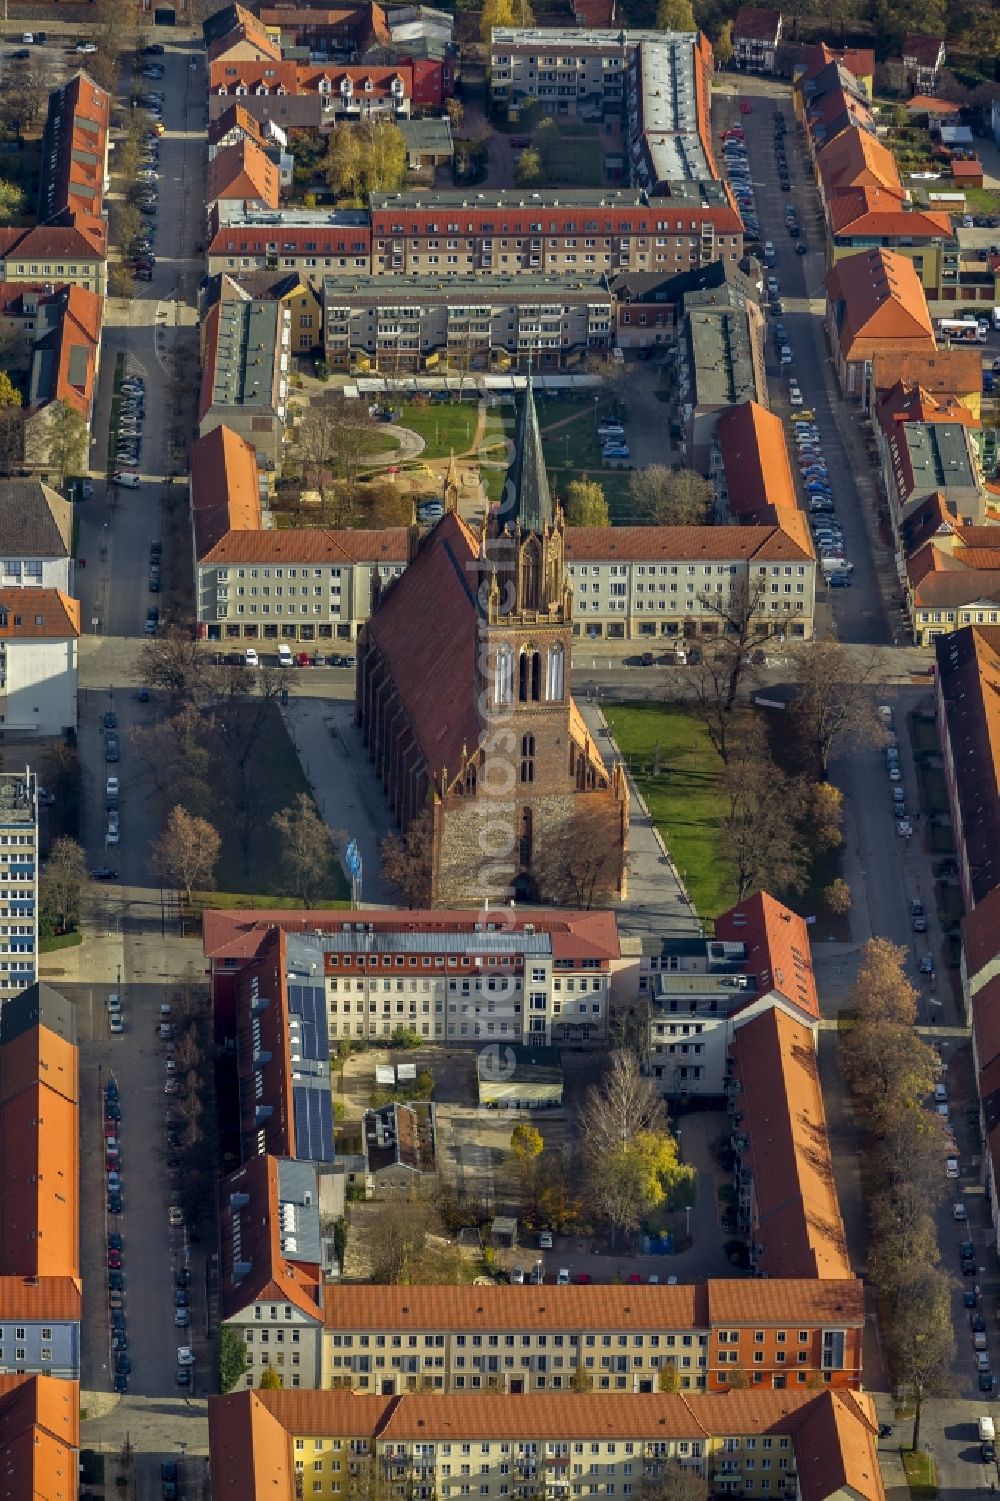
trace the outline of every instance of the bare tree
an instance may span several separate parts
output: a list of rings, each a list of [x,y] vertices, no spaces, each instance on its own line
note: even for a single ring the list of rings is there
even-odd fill
[[[194,887],[209,888],[214,884],[214,875],[221,848],[221,838],[216,828],[206,820],[191,815],[183,807],[177,806],[170,811],[163,833],[153,846],[154,865],[173,883],[182,888],[190,904]]]
[[[622,1050],[611,1054],[609,1066],[601,1082],[588,1090],[581,1113],[581,1139],[587,1160],[608,1158],[628,1144],[639,1131],[665,1132],[668,1124],[665,1104],[653,1082],[642,1074],[638,1058],[634,1052]]]
[[[698,473],[688,469],[672,470],[660,464],[633,471],[629,483],[629,494],[634,521],[638,524],[664,526],[702,525],[709,519],[714,499],[714,489],[710,482]]]
[[[320,494],[322,504],[326,505],[331,477],[343,477],[353,482],[357,475],[361,460],[369,452],[374,424],[365,401],[348,399],[339,394],[329,394],[311,403],[297,431],[297,442],[305,477]]]
[[[249,874],[252,835],[260,817],[261,791],[255,768],[261,745],[270,733],[284,733],[277,721],[276,701],[282,683],[275,670],[264,668],[257,673],[255,685],[257,692],[250,696],[246,694],[247,674],[238,672],[223,686],[228,690],[217,714],[219,728],[216,743],[223,753],[230,772],[229,782],[244,873]]]
[[[155,639],[146,643],[140,652],[138,666],[144,682],[168,692],[172,711],[176,711],[185,703],[200,703],[210,696],[213,680],[211,660],[188,631],[178,627],[171,627]]]
[[[880,677],[877,655],[872,653],[860,659],[838,642],[813,642],[796,651],[800,691],[793,710],[793,722],[821,775],[826,778],[831,757],[841,744],[878,746],[886,742],[886,733],[877,714],[876,695]]]
[[[425,809],[413,820],[404,834],[389,833],[380,844],[380,859],[382,875],[392,886],[397,887],[408,907],[421,907],[430,905],[431,886],[433,824],[431,812]]]
[[[547,832],[537,860],[535,873],[542,900],[587,910],[617,890],[621,875],[623,854],[620,824],[609,810],[607,802],[583,798],[570,821],[559,830]]]
[[[752,891],[766,885],[785,893],[805,889],[809,852],[801,827],[806,801],[805,786],[799,781],[784,774],[770,758],[762,732],[745,734],[726,765],[721,779],[726,808],[719,845],[719,857],[732,871],[740,901]]]
[[[919,1264],[912,1267],[910,1273],[897,1290],[891,1314],[889,1345],[890,1360],[897,1384],[912,1400],[914,1407],[913,1450],[918,1450],[924,1398],[949,1395],[953,1388],[953,1364],[957,1353],[951,1311],[951,1279],[939,1269]]]
[[[664,1460],[656,1464],[654,1468],[647,1470],[640,1488],[639,1501],[708,1501],[711,1489],[700,1471],[685,1466],[674,1460]]]
[[[83,895],[88,879],[85,851],[75,840],[63,837],[53,842],[45,868],[39,883],[39,913],[42,926],[58,933],[68,932],[79,923]]]
[[[308,792],[300,792],[292,805],[271,817],[272,825],[281,842],[282,863],[288,874],[294,893],[307,908],[329,874],[334,852],[333,834],[318,813],[313,799]]]

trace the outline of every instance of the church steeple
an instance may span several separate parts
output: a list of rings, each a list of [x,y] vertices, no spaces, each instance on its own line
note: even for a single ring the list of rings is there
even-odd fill
[[[513,529],[519,525],[522,533],[533,532],[540,534],[553,525],[554,514],[543,451],[541,433],[533,393],[532,375],[529,367],[524,397],[519,415],[515,443],[515,455],[510,468],[498,519],[501,527],[506,524]]]
[[[458,468],[455,456],[454,449],[452,449],[444,487],[444,507],[446,511],[458,511],[460,495],[460,481]]]

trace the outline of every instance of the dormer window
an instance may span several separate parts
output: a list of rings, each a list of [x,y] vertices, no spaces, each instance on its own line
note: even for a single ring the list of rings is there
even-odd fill
[[[345,76],[341,84],[341,92],[345,97],[349,97],[353,91],[353,84],[351,79],[349,76]]]
[[[371,93],[373,90],[373,84],[371,79],[367,78],[365,81],[364,88],[366,93]]]

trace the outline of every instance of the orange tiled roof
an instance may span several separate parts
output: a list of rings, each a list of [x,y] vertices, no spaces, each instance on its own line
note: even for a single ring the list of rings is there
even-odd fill
[[[82,1315],[82,1285],[77,1276],[44,1275],[18,1276],[0,1274],[0,1321],[9,1322],[20,1320],[27,1322],[78,1322]]]
[[[816,167],[827,196],[843,188],[868,186],[882,189],[902,198],[902,187],[894,158],[891,152],[883,143],[866,131],[852,125],[819,150],[816,159]]]
[[[808,931],[804,919],[764,891],[759,891],[720,915],[715,921],[715,936],[724,941],[745,943],[748,952],[745,972],[757,975],[759,995],[772,990],[778,991],[794,1006],[813,1020],[819,1020],[820,1010]]]
[[[0,1380],[0,1493],[6,1501],[73,1501],[79,1490],[79,1383],[47,1376],[1,1375]]]
[[[744,1119],[739,1129],[750,1142],[742,1157],[753,1176],[756,1216],[755,1235],[765,1249],[757,1262],[767,1276],[777,1279],[789,1276],[843,1279],[850,1276],[850,1265],[834,1177],[812,1029],[775,1006],[741,1025],[737,1017],[734,1039],[735,1075],[743,1084],[738,1103]]]
[[[725,470],[730,509],[741,521],[784,520],[783,512],[797,512],[798,505],[781,418],[753,401],[749,401],[730,408],[719,416],[717,431]]]
[[[296,1485],[291,1432],[262,1401],[263,1392],[244,1391],[235,1394],[211,1399],[209,1403],[209,1436],[213,1497],[220,1501],[285,1501],[296,1501]]]
[[[196,556],[202,560],[232,531],[246,530],[253,534],[261,528],[261,513],[258,468],[255,451],[251,444],[226,426],[221,425],[192,443],[189,452],[191,500]]]
[[[959,114],[962,108],[959,104],[934,96],[920,94],[913,96],[905,102],[904,107],[908,112],[947,115]]]
[[[877,351],[874,356],[873,377],[877,392],[883,393],[899,383],[917,384],[933,395],[949,394],[960,398],[981,391],[982,362],[979,348],[954,346],[930,351],[891,349]]]
[[[221,1181],[219,1191],[220,1301],[222,1319],[228,1319],[259,1300],[294,1304],[308,1319],[318,1323],[321,1317],[319,1285],[320,1267],[284,1255],[281,1244],[282,1229],[278,1193],[278,1160],[272,1155],[258,1155]],[[237,1280],[234,1274],[234,1262],[249,1263],[250,1271]],[[234,1224],[239,1219],[239,1249],[234,1245]],[[234,1196],[248,1196],[248,1204],[234,1204]]]
[[[228,564],[283,562],[362,564],[369,563],[399,564],[406,562],[409,554],[408,531],[406,527],[388,527],[383,529],[363,529],[287,528],[252,531],[233,529],[220,539],[200,560],[207,563]]]
[[[206,181],[206,203],[210,204],[222,199],[239,199],[265,203],[271,209],[278,208],[280,175],[278,169],[257,145],[247,139],[222,148],[208,163]]]
[[[888,190],[864,186],[836,190],[830,200],[828,210],[830,226],[834,234],[922,239],[950,239],[953,233],[950,216],[946,214],[905,208],[902,199]]]
[[[0,587],[0,639],[8,640],[43,639],[58,639],[79,637],[81,629],[80,602],[57,589],[6,588]]]
[[[841,351],[847,362],[870,358],[882,347],[910,347],[926,353],[936,348],[933,327],[922,286],[911,260],[893,251],[879,248],[844,257],[836,263],[827,276],[828,299],[838,326]]]

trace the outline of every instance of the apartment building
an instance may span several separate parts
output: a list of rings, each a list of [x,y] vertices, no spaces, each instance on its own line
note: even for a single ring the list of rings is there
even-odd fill
[[[9,478],[3,481],[4,504],[0,509],[0,585],[4,588],[35,588],[72,593],[73,580],[72,559],[72,505],[40,479]]]
[[[252,444],[260,469],[276,470],[281,467],[286,419],[290,361],[291,315],[284,303],[269,299],[254,299],[246,302],[220,301],[208,313],[203,334],[202,376],[197,417],[201,439],[223,424]]]
[[[77,656],[81,625],[80,602],[55,589],[0,587],[0,720],[5,730],[19,735],[61,736],[77,725]]]
[[[0,1016],[6,1002],[37,980],[38,904],[38,828],[37,777],[28,767],[19,772],[0,772],[0,919]]]
[[[684,298],[684,318],[678,350],[678,383],[688,465],[704,474],[709,474],[719,418],[733,407],[749,400],[767,407],[763,317],[756,302],[743,298],[735,288],[728,286],[716,291],[692,293]]]
[[[334,1499],[384,1487],[387,1494],[435,1496],[445,1501],[474,1494],[496,1499],[545,1495],[637,1497],[679,1469],[709,1485],[713,1494],[800,1501],[885,1501],[877,1454],[878,1426],[873,1400],[862,1393],[745,1393],[725,1399],[656,1395],[618,1399],[568,1394],[526,1404],[484,1395],[449,1400],[417,1395],[396,1398],[327,1393],[320,1397],[284,1391],[259,1391],[209,1398],[209,1443],[213,1494],[218,1500],[287,1501],[307,1495]]]
[[[720,415],[716,427],[716,442],[710,458],[709,475],[716,487],[721,517],[743,524],[780,524],[785,517],[794,518],[800,510],[781,417],[752,400],[736,405]]]
[[[370,613],[373,575],[389,580],[402,572],[410,555],[408,529],[338,530],[323,528],[264,528],[261,501],[261,477],[253,445],[226,426],[218,426],[190,446],[189,481],[198,632],[209,640],[231,643],[281,641],[305,646],[353,640]]]
[[[986,519],[986,494],[973,433],[981,424],[953,397],[934,398],[917,387],[897,386],[883,396],[877,407],[874,428],[898,559],[906,557],[906,541],[913,519],[928,496],[941,492],[957,518],[964,524],[979,527]]]
[[[665,941],[648,978],[648,1071],[664,1095],[672,1099],[725,1098],[732,1072],[731,1050],[736,1029],[775,1007],[813,1030],[819,1020],[819,1006],[807,927],[803,919],[763,891],[757,893],[718,917],[713,937],[675,937]]]
[[[217,204],[210,221],[207,248],[207,268],[210,275],[224,273],[238,277],[246,272],[296,272],[317,287],[326,276],[367,274],[371,266],[371,226],[368,213],[360,210],[330,210],[286,209],[267,214],[249,212],[237,203],[225,199]]]
[[[935,639],[935,694],[939,732],[959,876],[966,913],[971,913],[1000,883],[1000,798],[997,774],[1000,757],[996,704],[1000,689],[1000,626],[975,624],[943,634]]]
[[[75,1007],[44,983],[35,983],[5,999],[0,1012],[0,1188],[0,1377],[33,1373],[76,1383],[80,1374],[81,1287],[79,1257],[79,1089]]]
[[[373,370],[395,376],[434,368],[440,363],[466,370],[521,370],[529,365],[542,370],[561,370],[579,364],[588,353],[608,350],[613,336],[612,298],[604,280],[596,276],[451,274],[401,277],[398,292],[389,293],[385,276],[325,279],[323,291],[326,364],[333,370]]]
[[[78,1383],[58,1380],[47,1374],[34,1375],[0,1375],[0,1451],[4,1456],[4,1477],[12,1496],[32,1497],[32,1501],[65,1501],[78,1495],[80,1468],[79,1448],[80,1398]]]
[[[744,71],[772,74],[776,71],[777,49],[782,37],[782,17],[780,11],[754,6],[741,6],[735,17],[732,30],[733,62],[735,67]]]
[[[827,275],[826,327],[831,341],[832,358],[843,395],[867,403],[872,363],[876,355],[886,352],[933,354],[937,346],[924,292],[912,261],[894,251],[875,248],[839,259]]]
[[[627,136],[631,181],[651,193],[669,196],[672,183],[713,179],[719,177],[712,152],[709,103],[713,66],[712,47],[703,33],[663,33],[655,40],[646,40],[632,49],[627,74]]]
[[[103,309],[103,298],[77,285],[68,285],[39,304],[30,354],[23,449],[25,467],[41,473],[44,478],[62,479],[61,466],[51,458],[51,424],[60,406],[68,406],[90,426],[96,394],[99,370]]]
[[[332,1047],[341,1041],[385,1042],[398,1028],[411,1029],[431,1041],[454,1043],[498,1040],[537,1045],[601,1042],[605,1037],[613,994],[631,995],[637,982],[622,957],[615,917],[609,912],[511,911],[370,911],[362,919],[319,923],[304,913],[207,913],[204,940],[218,1016],[240,1020],[243,965],[278,943],[273,998],[279,1009],[292,1003],[293,972],[316,975],[326,1041]]]
[[[229,200],[237,202],[246,210],[257,212],[277,209],[279,200],[280,170],[260,146],[245,137],[239,141],[219,148],[210,158],[206,174],[205,203],[209,210],[220,201]]]
[[[285,1270],[225,1321],[240,1332],[247,1345],[246,1387],[258,1386],[267,1367],[280,1371],[288,1387],[337,1389],[397,1396],[403,1393],[536,1395],[578,1392],[581,1372],[595,1395],[656,1393],[663,1371],[686,1393],[725,1393],[736,1387],[785,1391],[790,1398],[818,1385],[859,1389],[864,1312],[862,1284],[849,1276],[758,1281],[717,1281],[685,1286],[389,1286],[323,1281],[321,1267],[314,1263]],[[315,1379],[317,1315],[322,1319],[320,1373]]]
[[[573,585],[573,633],[577,636],[614,639],[706,638],[723,633],[725,612],[741,601],[754,600],[759,618],[774,621],[774,629],[808,640],[812,636],[815,605],[816,559],[803,514],[783,511],[774,524],[739,526],[567,528],[566,556]]]
[[[627,72],[634,52],[642,43],[659,41],[663,34],[651,31],[494,27],[491,34],[490,63],[490,91],[494,105],[507,111],[509,118],[516,120],[521,103],[534,98],[557,116],[578,115],[591,120],[622,115],[625,103]],[[689,49],[696,39],[693,34],[687,38]]]
[[[236,99],[244,101],[302,96],[313,98],[318,111],[317,126],[332,126],[338,119],[409,118],[413,101],[414,67],[411,63],[378,66],[326,64],[319,67],[285,58],[280,60],[236,61],[221,59],[209,65],[209,94],[216,99]]]

